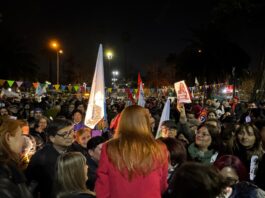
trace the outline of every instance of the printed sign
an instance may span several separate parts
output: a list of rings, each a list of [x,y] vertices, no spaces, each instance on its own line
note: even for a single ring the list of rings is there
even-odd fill
[[[184,81],[178,81],[180,82],[176,82],[174,85],[177,97],[178,103],[191,103],[191,98],[187,87]]]

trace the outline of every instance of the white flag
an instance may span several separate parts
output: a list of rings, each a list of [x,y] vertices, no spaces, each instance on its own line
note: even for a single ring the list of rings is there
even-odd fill
[[[12,98],[12,97],[21,99],[21,96],[17,93],[12,91],[11,88],[8,90],[7,90],[3,88],[2,89],[0,96],[1,97],[5,96],[7,98]]]
[[[197,77],[195,77],[195,85],[198,86],[199,84]]]
[[[191,87],[191,97],[194,98],[194,87]]]
[[[156,139],[160,137],[161,136],[160,132],[161,130],[161,126],[163,122],[163,121],[168,120],[169,120],[170,116],[170,99],[168,98],[164,106],[160,120],[156,135],[155,139],[156,137]]]
[[[104,77],[103,56],[103,51],[102,44],[100,44],[98,54],[95,70],[92,84],[91,89],[91,91],[85,118],[85,125],[92,129],[96,126],[99,121],[104,118],[105,109],[105,86]]]
[[[139,97],[138,101],[138,105],[140,106],[145,107],[145,102],[144,95],[143,86],[141,82],[140,84]]]

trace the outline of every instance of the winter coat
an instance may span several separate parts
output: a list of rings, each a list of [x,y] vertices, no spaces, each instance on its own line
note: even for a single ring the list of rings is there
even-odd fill
[[[6,164],[1,164],[0,167],[0,197],[3,198],[32,198],[32,196],[26,185],[26,179],[22,172],[16,167],[15,163],[12,163],[8,165]]]

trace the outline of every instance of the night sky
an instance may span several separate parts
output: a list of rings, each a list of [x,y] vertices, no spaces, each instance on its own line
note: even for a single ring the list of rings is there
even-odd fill
[[[64,51],[63,60],[72,55],[84,71],[90,71],[86,68],[94,68],[99,44],[102,43],[104,49],[112,49],[114,53],[114,57],[111,63],[111,67],[124,71],[124,50],[126,50],[127,60],[127,65],[131,68],[143,72],[146,65],[158,62],[163,65],[169,53],[180,53],[188,44],[188,40],[191,36],[191,28],[195,28],[208,23],[211,19],[213,7],[212,0],[198,1],[185,0],[180,2],[167,0],[159,3],[154,3],[154,1],[144,1],[140,2],[130,1],[126,1],[126,3],[116,3],[112,1],[105,2],[103,1],[97,3],[89,1],[52,1],[48,0],[44,1],[18,1],[11,1],[1,6],[0,11],[2,14],[2,25],[11,32],[15,32],[19,36],[27,39],[29,47],[38,58],[37,60],[42,72],[47,72],[47,68],[48,62],[47,57],[43,54],[43,50],[48,48],[48,43],[50,39],[57,39],[61,44]],[[232,32],[230,36],[248,53],[253,57],[257,56],[261,48],[261,38],[264,38],[264,26],[257,29],[248,29],[242,32],[242,29]],[[256,65],[255,60],[251,62],[251,65]],[[123,37],[129,38],[125,43]]]

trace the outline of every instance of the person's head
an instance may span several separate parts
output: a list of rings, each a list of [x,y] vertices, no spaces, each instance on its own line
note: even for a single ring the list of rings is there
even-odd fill
[[[85,113],[85,108],[84,104],[79,104],[77,107],[77,109],[81,111],[83,113]]]
[[[187,151],[182,142],[174,138],[169,137],[167,138],[159,138],[159,140],[163,142],[166,146],[169,153],[169,163],[173,166],[175,166],[177,164],[181,164],[187,160]]]
[[[38,126],[43,130],[45,130],[47,127],[49,121],[47,117],[43,116],[42,115],[38,121]]]
[[[9,113],[7,109],[8,108],[2,107],[0,110],[0,116],[5,117],[9,115]]]
[[[206,165],[200,163],[190,162],[189,163],[185,163],[179,168],[177,170],[176,174],[174,178],[173,185],[174,185],[172,197],[185,198],[197,197],[210,198],[215,198],[221,194],[226,185],[225,184],[221,175],[214,167]]]
[[[40,108],[35,108],[34,111],[34,116],[35,120],[39,120],[40,118],[43,114],[43,110]]]
[[[22,151],[23,141],[22,129],[21,128],[22,124],[19,120],[5,119],[2,123],[0,127],[0,159],[1,163],[5,163],[10,161],[12,160],[16,162],[18,162],[19,153]]]
[[[144,108],[140,106],[136,105],[132,105],[127,107],[122,111],[120,120],[115,138],[108,142],[107,150],[107,154],[112,164],[122,173],[127,175],[129,180],[136,175],[146,175],[157,166],[162,164],[167,163],[166,153],[164,149],[161,149],[163,143],[156,142],[154,137],[151,132],[149,112]]]
[[[197,130],[197,129],[200,125],[200,121],[198,119],[192,118],[194,119],[188,119],[188,125],[193,134],[195,134]]]
[[[177,137],[176,136],[177,140],[181,141],[185,148],[186,148],[190,145],[190,141],[188,139],[183,133],[184,132],[179,131],[181,132],[178,132]]]
[[[71,145],[73,141],[73,132],[74,132],[73,128],[73,124],[70,120],[64,119],[56,119],[50,123],[47,129],[47,134],[49,138],[50,141],[55,145],[63,147],[67,147]]]
[[[18,113],[19,107],[16,105],[10,105],[8,108],[9,112],[13,115],[16,115]]]
[[[239,101],[239,99],[236,95],[233,99],[233,103],[236,103],[236,105]]]
[[[122,137],[123,136],[139,136],[143,137],[147,136],[150,137],[152,136],[150,122],[150,117],[149,112],[147,109],[137,105],[133,105],[128,107],[127,107],[122,111],[120,120],[119,122],[117,131],[116,136]]]
[[[219,133],[216,127],[213,126],[208,124],[202,124],[202,125],[198,127],[195,138],[195,145],[201,150],[211,150],[209,149],[219,150],[220,143],[219,134]]]
[[[235,137],[235,125],[230,123],[225,126],[227,127],[223,127],[221,133],[220,132],[220,137],[222,141],[222,151],[227,154],[232,154],[234,149]]]
[[[105,141],[105,139],[101,136],[97,136],[92,138],[87,142],[87,149],[90,156],[94,161],[98,163],[98,162],[100,158],[102,146]]]
[[[60,155],[57,160],[55,178],[55,189],[57,197],[64,196],[62,195],[67,195],[68,193],[79,192],[83,192],[87,191],[86,184],[87,179],[88,179],[87,175],[88,167],[86,163],[86,159],[81,153],[77,152],[69,152]]]
[[[215,111],[209,111],[207,117],[209,119],[216,119],[217,117],[217,115]]]
[[[248,109],[253,109],[257,108],[257,106],[255,102],[251,101],[248,103]]]
[[[237,142],[238,144],[246,149],[258,148],[260,146],[261,140],[259,132],[257,128],[254,124],[248,123],[250,124],[241,124],[239,128],[236,131],[236,136]]]
[[[232,185],[240,181],[245,181],[248,179],[248,175],[247,170],[243,163],[242,163],[238,157],[231,155],[224,155],[219,158],[214,162],[214,166],[219,169],[221,174],[222,174],[226,181],[227,181],[228,185]]]
[[[79,129],[76,133],[75,139],[78,144],[85,148],[87,148],[87,144],[91,137],[91,129],[89,128],[81,128],[83,129]]]
[[[173,138],[177,136],[177,127],[174,121],[170,120],[165,120],[167,121],[162,122],[161,127],[161,136],[164,138],[169,137],[173,137]]]
[[[74,122],[77,123],[81,122],[83,117],[82,114],[82,112],[80,110],[76,109],[72,112],[72,117]]]
[[[217,129],[220,134],[221,130],[221,124],[219,120],[215,118],[211,118],[207,119],[205,123],[209,125],[211,125],[217,128]]]
[[[72,113],[75,108],[75,105],[73,104],[69,104],[68,108],[68,112],[71,113]]]

